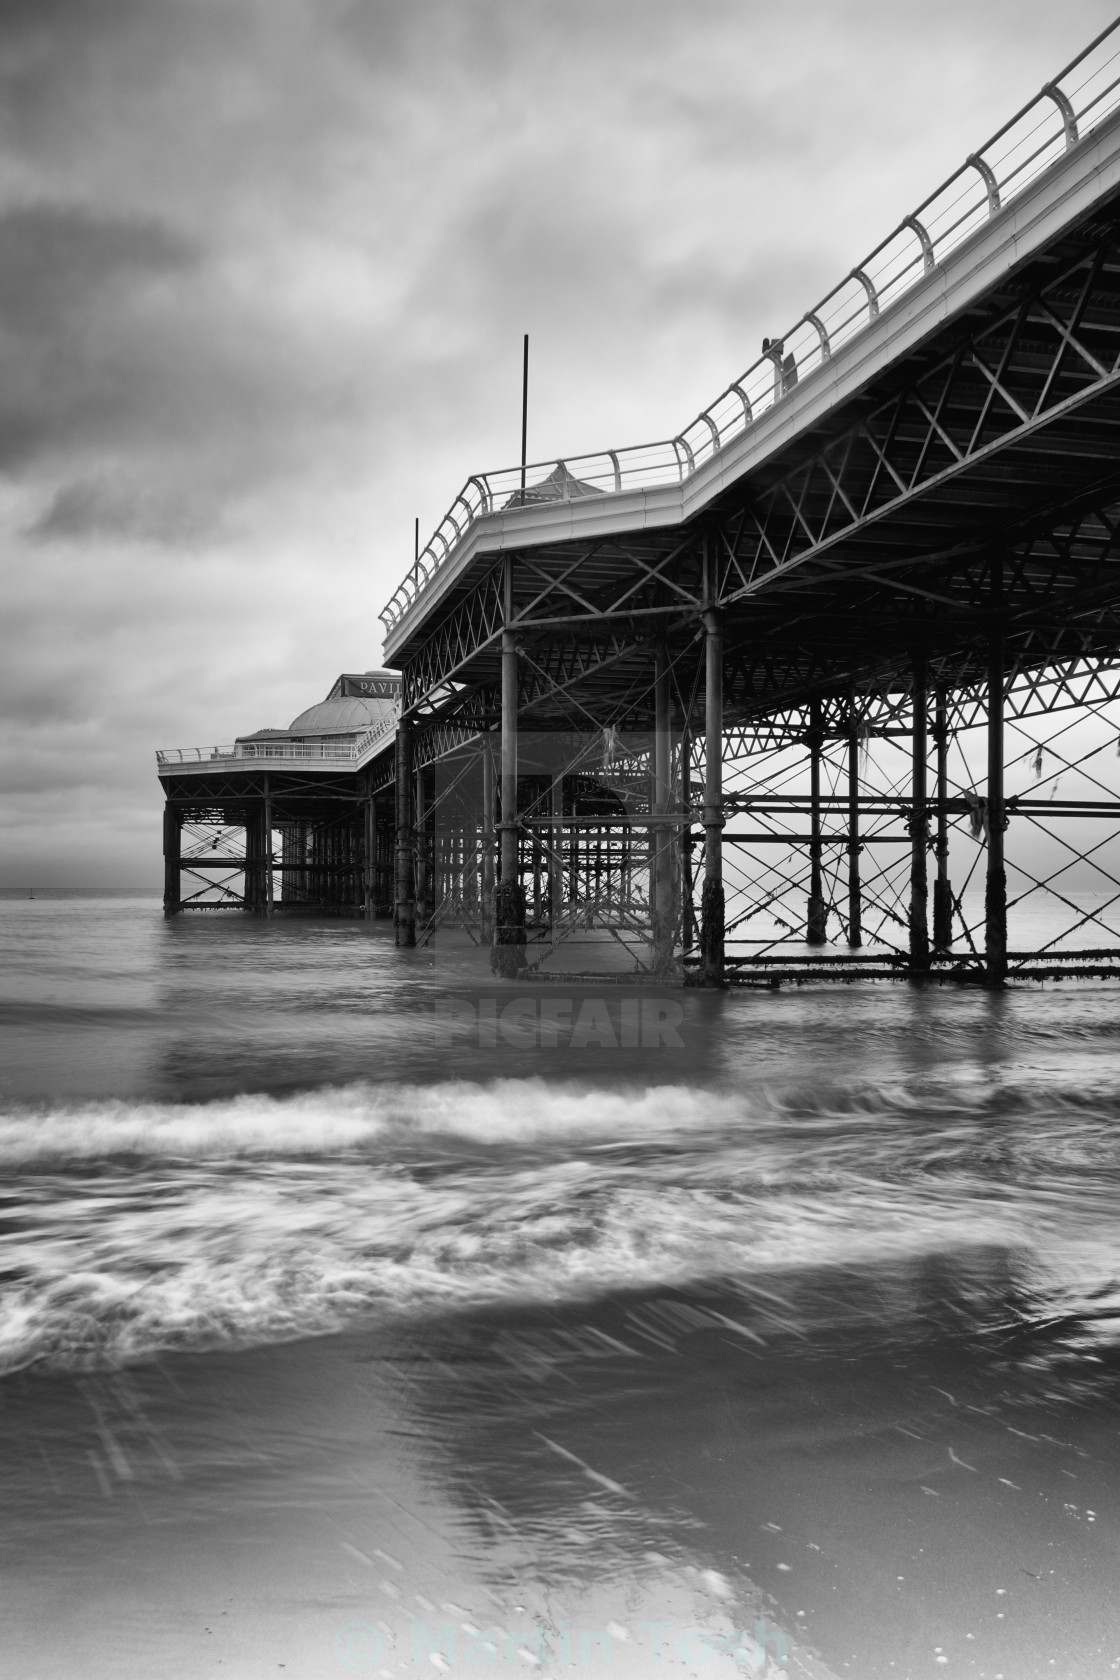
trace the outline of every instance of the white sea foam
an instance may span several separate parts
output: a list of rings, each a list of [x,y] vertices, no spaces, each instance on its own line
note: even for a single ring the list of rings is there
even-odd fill
[[[323,1154],[354,1150],[391,1137],[450,1137],[490,1144],[532,1143],[553,1138],[632,1138],[748,1118],[756,1110],[740,1096],[717,1095],[683,1086],[661,1086],[642,1090],[596,1089],[575,1085],[551,1085],[540,1079],[505,1079],[483,1084],[453,1081],[438,1084],[401,1086],[358,1083],[281,1097],[255,1093],[198,1104],[106,1101],[23,1109],[0,1114],[0,1164],[11,1166],[88,1161],[121,1157],[196,1159]]]
[[[506,1302],[573,1302],[611,1292],[691,1286],[713,1277],[750,1290],[774,1275],[866,1267],[879,1279],[860,1311],[878,1312],[898,1277],[926,1256],[1004,1255],[994,1269],[983,1261],[981,1295],[1015,1274],[1019,1293],[1075,1303],[1107,1288],[1117,1257],[1115,1196],[1098,1168],[1118,1150],[1112,1117],[1087,1103],[1058,1127],[1039,1122],[1025,1096],[1016,1123],[996,1125],[951,1084],[921,1095],[879,1087],[815,1100],[665,1087],[624,1091],[511,1080],[422,1086],[354,1085],[283,1098],[247,1096],[194,1105],[101,1103],[8,1114],[0,1127],[0,1159],[8,1170],[0,1240],[0,1370],[41,1360],[69,1366],[134,1359],[171,1347],[197,1348],[325,1333],[362,1316],[385,1319]],[[1091,1188],[1075,1169],[1081,1160],[1095,1163]]]

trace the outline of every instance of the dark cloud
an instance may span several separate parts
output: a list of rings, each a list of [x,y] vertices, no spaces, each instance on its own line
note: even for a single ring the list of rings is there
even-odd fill
[[[10,470],[64,439],[76,440],[94,428],[100,436],[119,425],[134,401],[136,380],[130,376],[128,357],[111,350],[113,323],[142,308],[150,286],[194,267],[199,255],[190,240],[153,218],[108,216],[80,207],[39,203],[12,209],[0,218],[0,470]]]
[[[469,472],[510,463],[518,447],[520,333],[533,336],[530,452],[542,457],[672,433],[752,359],[762,333],[781,332],[1110,17],[1103,0],[1070,0],[1060,11],[1038,0],[850,0],[470,0],[0,0],[0,559],[7,580],[0,638],[0,882],[51,866],[58,881],[158,879],[158,799],[152,750],[289,721],[342,670],[378,661],[377,612],[407,566],[414,514],[430,529]]]
[[[19,207],[0,215],[0,318],[6,331],[52,338],[73,327],[78,316],[102,304],[107,292],[193,266],[200,255],[196,245],[177,230],[148,216],[112,216],[81,206],[36,203]]]
[[[119,540],[174,548],[195,548],[215,532],[215,523],[185,495],[130,489],[96,481],[76,481],[60,488],[40,515],[24,531],[29,540],[41,543],[55,540],[67,542]]]

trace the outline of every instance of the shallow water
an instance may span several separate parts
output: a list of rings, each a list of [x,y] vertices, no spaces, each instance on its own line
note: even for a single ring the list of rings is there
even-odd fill
[[[7,1282],[0,1317],[0,1362],[8,1369],[41,1360],[86,1366],[176,1348],[267,1340],[336,1329],[360,1314],[403,1315],[499,1302],[557,1302],[718,1278],[745,1288],[771,1274],[857,1263],[880,1276],[885,1300],[899,1273],[923,1256],[1005,1255],[1006,1280],[971,1299],[978,1333],[1008,1335],[1046,1328],[1050,1350],[1103,1360],[1120,1330],[1120,1094],[1115,1075],[1120,1029],[1115,988],[1066,985],[990,997],[973,991],[888,985],[713,997],[680,993],[674,1043],[537,1047],[445,1028],[437,1010],[462,979],[422,953],[398,954],[384,925],[163,920],[151,898],[0,902],[4,949],[0,1260]],[[630,993],[606,991],[602,1007],[617,1022]]]
[[[0,899],[0,1277],[0,1366],[11,1383],[136,1381],[171,1353],[213,1357],[346,1330],[407,1354],[445,1488],[462,1490],[464,1460],[496,1488],[516,1472],[541,1485],[540,1430],[526,1429],[545,1383],[600,1418],[623,1398],[676,1393],[682,1432],[702,1396],[686,1377],[651,1372],[686,1349],[686,1376],[721,1350],[705,1381],[719,1388],[726,1358],[752,1360],[755,1424],[775,1426],[758,1395],[776,1383],[786,1426],[824,1367],[837,1416],[873,1373],[921,1369],[925,1393],[941,1368],[971,1386],[973,1410],[1072,1408],[1086,1430],[1111,1415],[1120,1331],[1120,987],[1066,984],[1005,993],[895,984],[662,997],[668,1029],[647,1032],[638,993],[572,985],[556,1031],[541,1032],[542,993],[523,988],[522,1026],[501,1024],[508,997],[445,954],[397,953],[385,924],[163,917],[154,897]],[[524,1532],[549,1533],[549,1556],[630,1557],[613,1517],[567,1518],[562,1544],[529,1499]],[[863,1672],[926,1673],[917,1656],[899,1657],[883,1632],[857,1655]],[[728,1528],[714,1495],[674,1521]],[[1082,1674],[1066,1643],[1038,1672]],[[433,1337],[456,1383],[431,1379]],[[806,1402],[805,1430],[821,1424],[821,1402]],[[818,1631],[830,1629],[823,1586],[817,1594]]]

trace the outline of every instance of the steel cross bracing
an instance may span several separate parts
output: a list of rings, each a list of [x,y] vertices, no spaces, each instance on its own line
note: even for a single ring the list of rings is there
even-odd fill
[[[857,406],[815,450],[774,478],[739,487],[696,529],[644,532],[517,551],[512,620],[527,663],[580,705],[578,685],[595,671],[613,670],[615,698],[627,692],[626,648],[638,655],[658,636],[689,636],[704,606],[717,605],[727,614],[729,657],[746,646],[755,669],[785,661],[793,685],[824,678],[812,669],[812,644],[830,631],[816,661],[836,669],[839,638],[854,671],[872,643],[881,648],[910,623],[905,607],[923,604],[967,638],[985,611],[977,586],[991,544],[1020,544],[1015,625],[1042,658],[1075,632],[1114,631],[1114,561],[1120,465],[1120,238],[1112,215],[1065,243],[1060,262],[1048,256],[1005,284],[987,307],[940,335],[935,345],[894,374],[891,391]],[[496,681],[504,616],[499,566],[492,563],[409,653],[405,663],[405,706],[419,708],[453,701],[456,686]],[[786,650],[803,632],[800,673]]]
[[[814,712],[822,747],[823,791],[819,800],[825,903],[830,922],[827,950],[805,955],[804,910],[811,870],[808,845],[813,806],[805,776],[811,736],[808,710],[793,709],[725,742],[725,826],[728,963],[732,978],[776,985],[780,980],[912,972],[909,917],[914,826],[911,752],[913,715],[910,695],[881,695],[831,701]],[[1120,977],[1120,659],[1016,678],[1008,694],[1006,842],[1011,942],[1009,977]],[[938,823],[946,836],[952,912],[948,944],[930,959],[933,972],[984,978],[983,867],[988,841],[984,740],[986,719],[968,694],[945,694],[947,798],[931,800],[922,831],[931,856],[936,855]],[[858,741],[858,841],[862,934],[848,950],[852,741]],[[702,767],[702,754],[694,755],[694,777]]]
[[[902,298],[929,289],[930,278],[951,271],[991,225],[1009,240],[1012,262],[1021,254],[1020,242],[1040,203],[1066,202],[1079,182],[1090,195],[1107,169],[1103,138],[1120,100],[1115,37],[1117,19],[920,205],[780,340],[768,341],[761,356],[677,437],[648,444],[471,477],[381,615],[392,637],[435,582],[452,569],[476,522],[509,509],[536,508],[552,503],[604,503],[635,491],[685,485],[718,459],[729,443],[766,422],[790,394],[848,361],[862,336],[883,336]]]

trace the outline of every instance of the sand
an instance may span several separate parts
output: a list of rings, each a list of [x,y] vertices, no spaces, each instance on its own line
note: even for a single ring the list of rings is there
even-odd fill
[[[896,1331],[794,1335],[735,1297],[709,1291],[571,1308],[484,1313],[408,1326],[360,1326],[335,1336],[261,1349],[168,1355],[156,1363],[81,1378],[26,1372],[3,1385],[5,1671],[32,1680],[203,1675],[332,1677],[444,1672],[832,1676],[1053,1676],[1090,1680],[1120,1670],[1118,1439],[1114,1414],[1057,1386],[1027,1402],[1002,1369],[944,1331],[900,1342]]]

